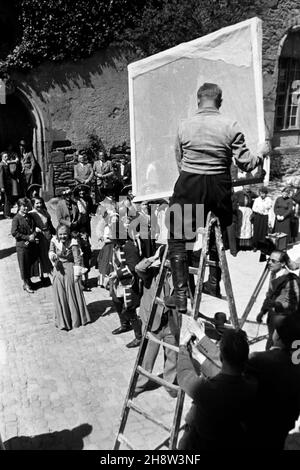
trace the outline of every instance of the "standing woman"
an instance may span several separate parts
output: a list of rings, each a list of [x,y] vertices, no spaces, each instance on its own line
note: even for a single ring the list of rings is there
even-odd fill
[[[238,248],[242,250],[252,249],[252,244],[253,228],[251,220],[252,220],[252,210],[250,206],[251,203],[248,194],[245,192],[241,192],[238,196],[237,226],[237,230]]]
[[[287,234],[287,243],[290,243],[291,239],[291,219],[293,215],[294,210],[293,209],[293,201],[290,196],[291,194],[290,188],[287,187],[282,190],[282,195],[276,199],[274,207],[275,219],[274,233],[281,232]]]
[[[91,320],[88,312],[80,282],[81,276],[85,270],[81,264],[81,251],[78,242],[75,238],[71,238],[70,229],[64,225],[57,226],[57,234],[51,239],[50,246],[49,257],[53,265],[53,286],[55,310],[55,326],[60,329],[70,330],[89,323]]]
[[[49,259],[48,253],[49,251],[51,238],[55,234],[55,230],[52,223],[50,215],[47,210],[44,201],[41,197],[35,197],[32,201],[33,209],[30,214],[34,220],[39,241],[38,246],[38,253],[40,268],[40,274],[41,282],[44,283],[44,273],[49,275],[52,271],[52,265]]]
[[[21,278],[23,281],[23,289],[30,294],[34,292],[31,287],[31,283],[30,279],[31,275],[31,270],[36,260],[37,246],[36,242],[37,236],[35,222],[31,214],[29,214],[30,206],[30,201],[26,197],[18,200],[17,204],[18,206],[18,211],[12,221],[11,235],[16,239],[16,248],[19,267]]]
[[[267,197],[268,191],[267,187],[262,187],[259,191],[259,196],[254,201],[252,209],[253,213],[252,215],[253,229],[253,251],[257,251],[258,246],[259,242],[264,242],[269,230],[269,214],[272,207],[272,200],[268,195]]]

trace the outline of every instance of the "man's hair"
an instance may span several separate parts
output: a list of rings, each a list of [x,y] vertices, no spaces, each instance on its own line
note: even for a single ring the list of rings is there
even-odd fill
[[[205,97],[211,99],[215,101],[218,107],[221,105],[222,97],[222,91],[220,87],[216,84],[212,83],[205,83],[198,89],[197,96],[199,103],[203,97]]]
[[[279,258],[279,262],[283,263],[288,266],[289,260],[290,262],[288,254],[284,251],[277,249],[276,249],[272,251],[271,256],[273,253],[277,253],[281,256]]]
[[[229,329],[224,331],[220,343],[220,351],[223,359],[230,365],[239,369],[243,369],[244,365],[248,358],[249,352],[249,347],[246,334],[243,330],[239,329]]]
[[[29,199],[25,197],[22,198],[20,198],[17,202],[17,206],[19,210],[22,205],[25,206],[31,207],[30,199]]]
[[[70,232],[70,227],[66,226],[68,225],[63,224],[59,224],[56,229],[56,235],[58,235],[58,233],[60,230],[60,229],[64,228],[67,232],[70,237],[71,230]]]
[[[300,340],[300,318],[299,313],[294,313],[296,314],[291,314],[286,316],[282,319],[277,322],[276,329],[279,337],[287,349],[290,349],[294,341]]]

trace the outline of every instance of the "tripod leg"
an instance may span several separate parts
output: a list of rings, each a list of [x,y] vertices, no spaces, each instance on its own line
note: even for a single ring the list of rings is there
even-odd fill
[[[241,328],[242,328],[253,306],[256,301],[257,297],[259,294],[263,285],[264,285],[266,279],[269,273],[268,267],[267,263],[256,286],[253,292],[242,316],[239,322],[240,329]]]

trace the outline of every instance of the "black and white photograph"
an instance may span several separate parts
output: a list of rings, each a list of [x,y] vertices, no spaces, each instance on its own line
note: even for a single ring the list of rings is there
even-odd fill
[[[300,0],[0,0],[0,451],[98,451],[81,455],[97,457],[97,465],[118,465],[136,468],[136,464],[199,465],[209,450],[218,458],[242,453],[253,458],[262,450],[271,459],[279,453],[300,448]]]

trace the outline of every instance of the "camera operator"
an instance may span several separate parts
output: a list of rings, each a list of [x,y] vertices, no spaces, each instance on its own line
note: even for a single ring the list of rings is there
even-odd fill
[[[245,429],[243,424],[251,412],[257,389],[256,381],[252,379],[245,379],[243,375],[244,367],[248,359],[249,349],[246,333],[242,330],[230,329],[224,331],[220,344],[220,358],[222,365],[221,372],[209,379],[197,374],[191,355],[191,350],[195,358],[200,353],[196,347],[191,341],[192,337],[196,337],[199,341],[204,335],[204,325],[189,317],[188,333],[180,337],[180,346],[177,367],[177,379],[180,386],[193,400],[193,404],[187,415],[184,434],[179,444],[179,450],[193,450],[195,451],[224,449],[241,449],[247,446]]]
[[[295,274],[286,269],[292,265],[287,253],[280,250],[273,250],[268,261],[268,267],[273,277],[270,282],[270,286],[260,311],[256,319],[258,323],[262,322],[263,317],[267,314],[267,323],[269,335],[266,346],[266,350],[269,350],[273,343],[272,338],[277,322],[286,316],[299,311],[300,301],[300,278]]]

